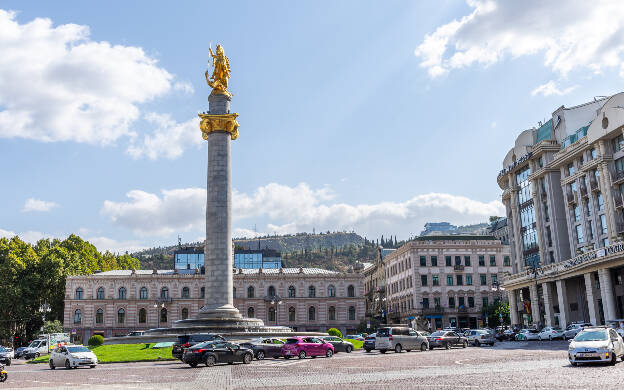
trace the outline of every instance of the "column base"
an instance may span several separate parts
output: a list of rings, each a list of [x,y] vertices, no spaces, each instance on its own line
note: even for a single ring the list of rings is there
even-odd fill
[[[225,305],[206,305],[201,308],[196,318],[204,319],[202,318],[228,318],[237,319],[242,318],[242,316],[237,308],[232,305],[227,304]]]

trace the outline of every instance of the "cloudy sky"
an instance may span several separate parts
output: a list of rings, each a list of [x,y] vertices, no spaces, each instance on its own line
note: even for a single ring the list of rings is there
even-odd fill
[[[5,1],[0,4],[0,157],[3,189],[0,193],[0,236],[19,235],[28,241],[77,233],[101,247],[115,251],[175,243],[179,234],[184,241],[196,241],[203,235],[207,146],[201,138],[196,113],[207,110],[208,89],[204,79],[210,45],[223,44],[231,64],[232,110],[240,114],[240,137],[232,144],[235,236],[251,236],[254,224],[261,233],[290,233],[302,231],[353,230],[369,237],[394,234],[403,239],[419,232],[425,222],[446,220],[458,224],[476,223],[503,212],[496,175],[517,134],[550,116],[559,105],[571,106],[621,91],[624,78],[624,9],[619,1],[522,1],[351,1],[185,2],[91,2]]]

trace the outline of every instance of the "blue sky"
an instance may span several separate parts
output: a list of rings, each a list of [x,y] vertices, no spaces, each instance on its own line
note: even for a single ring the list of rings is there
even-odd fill
[[[560,105],[570,106],[621,91],[624,14],[616,2],[604,0],[588,6],[582,1],[570,1],[565,8],[532,0],[524,4],[479,0],[442,2],[385,1],[295,2],[106,2],[3,2],[0,6],[0,52],[7,53],[0,61],[0,157],[4,187],[0,194],[0,235],[17,234],[31,241],[43,236],[62,237],[75,231],[104,249],[119,250],[176,243],[178,233],[187,242],[202,237],[207,144],[201,140],[196,114],[207,109],[208,88],[202,75],[208,66],[208,46],[222,43],[231,62],[232,110],[240,114],[240,138],[232,143],[235,236],[251,235],[255,223],[261,233],[331,230],[352,230],[370,237],[394,234],[403,239],[420,231],[425,221],[447,220],[459,224],[476,223],[503,212],[496,175],[517,134],[545,119]]]

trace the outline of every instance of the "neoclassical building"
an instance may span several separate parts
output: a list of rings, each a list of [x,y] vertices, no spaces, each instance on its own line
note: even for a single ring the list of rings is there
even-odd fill
[[[86,341],[92,334],[100,334],[107,337],[124,335],[132,331],[171,326],[174,321],[194,316],[203,305],[204,287],[204,276],[197,271],[171,270],[117,270],[98,273],[86,276],[68,276],[66,282],[64,324],[65,330],[74,334],[79,341]],[[242,315],[261,319],[268,325],[284,325],[299,331],[325,331],[333,326],[345,333],[354,332],[364,317],[365,311],[363,273],[359,271],[343,273],[313,268],[280,268],[276,269],[236,269],[234,275],[234,303]]]
[[[619,238],[624,232],[624,92],[609,97],[599,98],[577,106],[556,108],[550,119],[536,128],[523,131],[503,160],[503,167],[497,178],[506,210],[513,269],[503,285],[508,289],[512,322],[563,326],[579,320],[603,325],[606,321],[624,317],[624,246]]]

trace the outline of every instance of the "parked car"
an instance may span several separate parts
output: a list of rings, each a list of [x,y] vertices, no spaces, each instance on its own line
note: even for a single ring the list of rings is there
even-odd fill
[[[96,355],[87,347],[78,345],[64,345],[55,349],[50,352],[49,363],[50,369],[54,370],[57,367],[64,367],[67,369],[76,368],[80,366],[88,366],[91,368],[95,368],[98,362]]]
[[[143,336],[145,333],[145,331],[134,331],[129,333],[125,336],[128,337],[139,336]]]
[[[565,340],[568,339],[572,339],[584,328],[589,326],[589,327],[593,326],[589,323],[586,323],[581,322],[577,323],[573,323],[567,326],[565,330],[563,332],[563,337],[561,337]]]
[[[624,323],[624,319],[616,319],[612,320],[606,320],[606,324],[615,330],[620,336],[624,338],[624,329],[620,324]]]
[[[376,336],[376,332],[367,336],[364,341],[363,347],[368,354],[370,351],[375,349]]]
[[[14,355],[12,349],[0,346],[0,363],[4,363],[6,366],[10,366]]]
[[[355,335],[348,335],[344,336],[344,339],[348,339],[360,341],[364,341],[365,339],[361,334],[357,334]]]
[[[517,341],[538,340],[538,337],[539,331],[535,329],[521,329],[516,335],[516,339]]]
[[[281,357],[281,350],[284,343],[281,339],[275,338],[257,338],[245,343],[241,343],[240,346],[250,349],[257,360],[262,360],[266,358],[276,358]]]
[[[23,351],[27,348],[25,345],[24,347],[20,347],[16,349],[15,348],[14,354],[14,358],[16,359],[21,359],[19,358],[23,357]]]
[[[441,347],[449,350],[452,346],[460,346],[464,348],[468,347],[468,342],[466,337],[460,335],[453,331],[438,331],[431,334],[428,340],[429,344],[428,346],[430,350],[434,349],[436,347]]]
[[[222,336],[217,334],[209,333],[203,333],[199,334],[182,335],[178,336],[177,341],[173,344],[172,349],[172,356],[178,359],[182,359],[183,353],[185,348],[188,348],[200,343],[208,341],[221,341],[225,342],[227,340]]]
[[[334,353],[343,352],[350,353],[353,351],[354,347],[353,343],[347,341],[335,336],[324,336],[320,338],[330,343],[334,348]]]
[[[399,353],[404,349],[409,352],[409,351],[418,349],[424,352],[429,347],[427,338],[421,335],[417,332],[407,327],[385,327],[378,330],[376,334],[375,349],[383,353],[389,350],[394,350],[396,354]]]
[[[48,354],[54,350],[60,345],[66,345],[70,343],[70,337],[68,333],[51,333],[49,334],[40,334],[36,340],[32,341],[22,354],[27,359],[36,358],[42,355]]]
[[[469,344],[476,346],[487,345],[493,346],[496,341],[494,337],[491,333],[486,330],[479,329],[468,330],[466,338]]]
[[[559,327],[544,327],[538,334],[538,340],[545,340],[547,339],[552,341],[553,340],[559,338],[563,339],[564,333],[564,331]]]
[[[613,366],[619,356],[624,362],[624,343],[621,336],[613,329],[605,327],[584,327],[575,337],[570,343],[568,351],[568,357],[571,365],[575,366],[580,363],[601,362],[609,363]]]
[[[290,359],[291,357],[298,356],[300,360],[309,356],[313,357],[320,356],[332,357],[334,353],[334,349],[333,345],[317,337],[289,337],[283,346],[281,352],[285,359]]]
[[[232,364],[236,362],[241,362],[245,364],[251,363],[253,359],[253,353],[251,349],[246,348],[234,343],[219,340],[217,341],[211,341],[200,343],[185,349],[182,358],[183,362],[190,365],[192,367],[196,367],[199,363],[204,364],[208,367],[220,363],[225,363]]]

